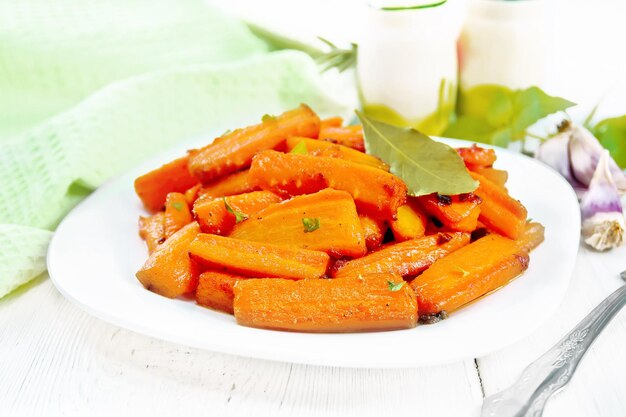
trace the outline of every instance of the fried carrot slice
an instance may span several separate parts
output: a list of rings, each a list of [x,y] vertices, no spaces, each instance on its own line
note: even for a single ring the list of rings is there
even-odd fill
[[[189,169],[191,174],[203,183],[210,182],[249,166],[254,155],[260,151],[275,148],[284,143],[285,139],[290,136],[316,137],[319,132],[320,124],[320,118],[307,106],[302,104],[299,108],[288,111],[276,117],[265,117],[262,123],[242,129],[238,129],[223,136],[211,144],[199,150],[191,152],[189,158]]]
[[[429,267],[432,263],[465,245],[469,243],[470,233],[441,233],[399,243],[388,245],[363,257],[349,261],[334,271],[333,276],[337,277],[356,276],[371,273],[378,273],[387,272],[406,277],[416,275]]]
[[[309,332],[344,332],[389,330],[415,327],[417,320],[417,306],[414,294],[400,277],[389,274],[375,274],[349,278],[293,281],[280,279],[250,279],[237,282],[235,288],[234,313],[239,324],[252,327]]]
[[[470,147],[466,147],[458,148],[457,151],[465,163],[468,168],[481,167],[483,168],[490,167],[495,163],[496,159],[496,154],[493,149],[483,148],[475,144]]]
[[[398,208],[396,219],[391,221],[390,225],[396,241],[401,242],[412,239],[420,238],[425,235],[426,225],[428,220],[415,198],[408,198],[405,204]]]
[[[316,193],[295,197],[280,204],[274,204],[260,211],[249,219],[236,225],[230,234],[233,238],[258,242],[268,242],[288,246],[323,251],[334,257],[356,257],[363,256],[366,252],[365,238],[353,199],[347,192],[330,189],[326,189]],[[312,223],[306,227],[307,218]]]
[[[498,185],[504,188],[506,187],[506,183],[508,179],[508,175],[507,171],[491,168],[483,168],[477,167],[472,169],[472,171],[477,173],[483,176]]]
[[[405,183],[397,177],[381,170],[341,159],[295,154],[286,154],[273,151],[264,151],[255,156],[250,171],[250,177],[253,184],[283,196],[289,196],[314,193],[325,188],[331,188],[346,191],[352,196],[360,212],[378,219],[386,219],[394,217],[398,208],[405,202],[407,189]]]
[[[194,205],[193,210],[195,216],[203,232],[224,235],[229,234],[238,220],[241,221],[253,216],[260,211],[271,205],[281,201],[280,197],[268,191],[257,191],[253,192],[220,198],[206,198],[198,199]],[[239,219],[237,219],[237,214],[239,214]]]
[[[366,215],[359,214],[359,217],[365,238],[367,250],[372,250],[378,248],[382,244],[387,227],[384,221],[378,220]]]
[[[259,190],[250,181],[249,174],[249,170],[243,170],[227,176],[206,185],[199,191],[199,198],[207,196],[216,198],[219,197],[235,195]]]
[[[323,252],[271,244],[246,241],[209,234],[200,234],[189,246],[189,253],[202,264],[212,269],[250,277],[276,277],[293,279],[320,278],[325,274],[331,258]]]
[[[544,240],[545,230],[544,226],[539,223],[535,222],[527,222],[521,234],[516,241],[517,244],[520,249],[527,253],[531,252],[534,249],[541,244]]]
[[[480,213],[479,220],[489,228],[499,233],[512,239],[517,239],[523,230],[526,223],[527,214],[527,210],[519,201],[512,198],[505,189],[494,183],[483,176],[474,172],[469,172],[472,177],[480,182],[479,187],[474,193],[481,198]]]
[[[352,126],[337,127],[327,126],[321,129],[320,129],[318,138],[323,141],[327,141],[352,148],[365,153],[365,150],[362,126],[358,125]]]
[[[194,202],[198,198],[199,192],[203,186],[199,183],[184,192],[185,199],[188,205],[188,206],[192,207]]]
[[[435,194],[426,195],[418,198],[419,202],[423,208],[429,215],[434,217],[446,227],[450,230],[466,232],[471,232],[476,229],[480,212],[480,198],[471,193],[451,196]]]
[[[188,171],[188,158],[184,157],[175,160],[137,178],[134,183],[134,187],[137,194],[147,209],[154,212],[161,210],[165,203],[167,194],[171,192],[184,192],[198,183],[198,180],[191,176]]]
[[[191,260],[188,254],[189,245],[196,237],[200,231],[197,223],[193,222],[184,227],[169,238],[152,253],[144,265],[136,274],[139,281],[149,290],[169,298],[174,298],[186,293],[192,292],[196,289],[199,270],[195,262]]]
[[[330,117],[326,119],[321,120],[320,127],[320,129],[328,127],[341,127],[343,123],[343,119],[338,116],[334,116],[336,117]]]
[[[164,216],[165,237],[168,238],[183,227],[191,222],[193,218],[184,194],[172,192],[168,194],[166,201]]]
[[[233,314],[234,287],[237,282],[245,278],[230,274],[214,271],[208,271],[203,273],[199,276],[198,285],[196,292],[196,302],[200,305],[231,314]]]
[[[389,171],[389,166],[375,156],[367,154],[345,146],[331,143],[331,142],[299,137],[289,137],[286,142],[287,150],[290,151],[303,142],[309,154],[316,156],[320,156],[333,157],[347,160],[376,168]]]
[[[162,211],[151,216],[144,217],[140,215],[139,222],[139,232],[140,236],[147,244],[149,254],[153,253],[166,239],[164,221],[164,214]]]
[[[460,249],[437,261],[410,283],[417,296],[420,314],[434,314],[442,311],[451,312],[487,293],[505,285],[527,269],[529,260],[528,254],[521,250],[515,241],[498,235],[488,235]]]

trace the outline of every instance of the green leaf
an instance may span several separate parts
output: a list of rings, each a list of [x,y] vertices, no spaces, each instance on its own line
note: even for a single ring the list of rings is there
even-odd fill
[[[264,123],[268,122],[272,122],[276,121],[276,116],[271,115],[269,114],[265,114],[264,116],[263,114],[262,121]]]
[[[387,281],[389,288],[390,291],[394,291],[392,292],[398,291],[404,286],[406,282],[404,281],[401,282],[396,284],[391,281]]]
[[[178,201],[176,201],[171,203],[171,206],[178,211],[181,211],[183,208],[184,207],[182,202]]]
[[[409,128],[401,128],[372,119],[357,111],[357,115],[363,124],[365,145],[368,153],[377,156],[390,166],[390,171],[406,183],[409,195],[418,196],[434,193],[450,195],[472,192],[477,188],[478,184],[468,173],[462,160],[454,149],[447,145],[433,140],[415,129]]]
[[[456,121],[449,125],[443,136],[473,140],[505,147],[512,141],[525,139],[527,129],[536,122],[553,113],[565,110],[575,104],[560,97],[550,96],[537,87],[532,87],[522,90],[512,90],[506,87],[497,85],[480,85],[461,92],[459,100],[458,113]]]
[[[523,133],[529,127],[538,121],[551,114],[564,110],[575,105],[574,103],[562,98],[548,95],[537,87],[530,87],[524,90],[516,90],[514,96],[514,115],[511,125],[514,134]]]
[[[621,168],[626,168],[626,115],[607,119],[601,121],[593,127],[592,132],[598,139],[603,146],[610,151],[610,154]]]
[[[301,219],[304,227],[304,231],[305,233],[309,233],[314,231],[320,228],[320,219],[318,218],[311,218],[305,217]]]
[[[234,215],[236,219],[236,223],[239,223],[247,219],[248,219],[248,215],[245,214],[234,210],[227,202],[225,198],[226,197],[222,197],[225,207],[227,211],[228,212]]]
[[[290,153],[295,154],[299,154],[304,155],[308,154],[308,150],[305,141],[300,141],[290,152]]]

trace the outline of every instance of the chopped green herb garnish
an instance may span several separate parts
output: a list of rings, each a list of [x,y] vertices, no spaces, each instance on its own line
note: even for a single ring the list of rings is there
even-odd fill
[[[262,122],[271,122],[276,121],[276,117],[272,115],[268,114],[265,114],[262,118]]]
[[[236,219],[236,223],[240,223],[240,222],[245,220],[248,219],[248,215],[245,214],[234,210],[227,202],[224,197],[222,199],[224,203],[225,207],[227,211],[228,212],[234,215]]]
[[[176,201],[171,203],[171,206],[178,211],[181,211],[183,208],[183,203],[179,201]]]
[[[318,218],[312,218],[304,217],[303,216],[302,221],[304,228],[304,232],[307,233],[312,232],[320,228],[320,219]]]
[[[469,274],[469,272],[460,267],[457,267],[457,270],[461,273],[463,278],[467,277]]]
[[[300,141],[290,152],[290,153],[295,154],[299,154],[304,155],[308,154],[308,150],[305,142],[304,141]]]
[[[390,291],[398,291],[404,286],[406,282],[404,281],[401,282],[396,284],[391,281],[387,281],[389,288]]]
[[[220,137],[226,136],[227,135],[233,131],[230,129],[229,129],[227,130],[220,135]]]

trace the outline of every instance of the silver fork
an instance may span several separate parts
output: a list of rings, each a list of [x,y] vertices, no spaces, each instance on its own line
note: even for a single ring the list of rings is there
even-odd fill
[[[547,401],[552,395],[564,387],[570,380],[585,353],[601,332],[626,303],[626,284],[624,284],[604,300],[585,317],[576,327],[562,338],[556,345],[532,363],[523,371],[521,376],[512,386],[485,399],[482,408],[481,417],[541,417]],[[619,275],[626,281],[626,270]]]

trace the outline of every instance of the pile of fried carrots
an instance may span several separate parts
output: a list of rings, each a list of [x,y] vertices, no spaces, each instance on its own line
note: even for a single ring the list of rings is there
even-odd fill
[[[507,172],[492,168],[496,158],[495,151],[474,146],[457,150],[471,175],[480,185],[472,194],[407,197],[407,187],[379,158],[365,153],[361,126],[343,126],[340,118],[321,119],[305,105],[277,116],[265,116],[260,124],[228,132],[207,145],[136,179],[135,190],[151,215],[140,219],[140,236],[146,241],[150,256],[136,276],[147,289],[169,298],[195,294],[197,304],[233,314],[239,324],[263,328],[315,332],[341,332],[383,330],[415,327],[419,319],[439,318],[508,283],[528,268],[529,252],[543,241],[543,226],[527,221],[527,210],[506,190]]]

